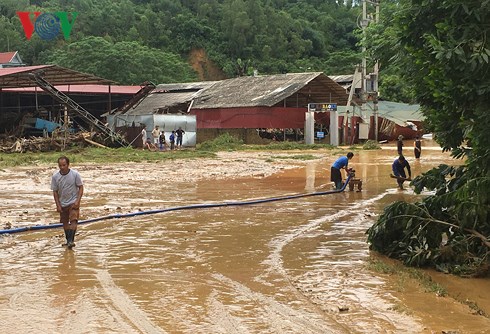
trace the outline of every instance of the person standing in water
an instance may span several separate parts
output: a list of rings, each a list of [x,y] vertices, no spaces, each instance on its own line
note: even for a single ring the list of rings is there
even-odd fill
[[[416,136],[414,143],[414,154],[416,159],[419,159],[421,155],[421,141],[419,137],[420,136]]]
[[[60,215],[60,223],[62,223],[66,239],[66,246],[70,249],[75,246],[74,240],[79,218],[79,212],[81,199],[84,191],[83,183],[80,174],[75,170],[69,168],[70,162],[66,156],[61,156],[58,160],[59,171],[54,173],[51,180],[51,191],[52,189],[57,211]]]
[[[404,139],[403,135],[399,135],[397,142],[397,152],[399,156],[403,154],[403,145],[404,147],[403,141],[403,137]]]

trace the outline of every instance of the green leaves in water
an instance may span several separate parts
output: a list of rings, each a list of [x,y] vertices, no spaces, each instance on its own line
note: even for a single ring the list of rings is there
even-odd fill
[[[490,205],[489,201],[490,177],[483,176],[468,179],[469,174],[464,167],[453,167],[445,165],[441,165],[417,178],[411,183],[419,194],[424,188],[435,191],[434,195],[429,196],[416,203],[396,202],[386,207],[376,223],[367,231],[370,248],[388,256],[400,260],[406,265],[419,267],[430,266],[442,271],[464,276],[481,276],[490,274]]]

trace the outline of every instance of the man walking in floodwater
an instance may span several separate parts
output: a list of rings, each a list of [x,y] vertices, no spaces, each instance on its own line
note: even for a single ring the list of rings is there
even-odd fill
[[[335,183],[335,186],[337,190],[341,189],[342,187],[342,178],[341,171],[339,171],[343,168],[347,171],[349,159],[350,160],[355,155],[351,152],[350,151],[347,155],[339,158],[335,161],[331,168],[331,181]]]
[[[392,167],[393,175],[397,180],[397,182],[399,189],[403,190],[403,182],[411,180],[411,170],[410,166],[408,162],[403,155],[401,155],[393,162]],[[405,169],[405,168],[406,168],[409,175],[408,179],[406,176]]]
[[[418,160],[420,158],[421,154],[421,141],[419,137],[420,136],[416,136],[414,142],[414,154],[416,159]]]
[[[70,249],[75,246],[74,240],[78,221],[80,204],[84,189],[82,180],[78,171],[69,168],[70,161],[66,156],[62,156],[58,160],[59,171],[55,172],[52,177],[51,183],[51,187],[56,205],[57,212],[60,212],[60,223],[62,223],[66,239],[66,246]]]
[[[403,135],[399,135],[398,137],[397,144],[397,151],[398,155],[402,155],[403,151],[403,145],[404,147],[403,141],[403,137],[404,139]]]

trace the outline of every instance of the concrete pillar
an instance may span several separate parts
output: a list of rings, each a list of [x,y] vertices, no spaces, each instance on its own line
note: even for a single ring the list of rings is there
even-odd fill
[[[335,111],[330,111],[330,144],[333,146],[338,146],[339,144],[339,140],[338,121],[338,113],[335,109]]]
[[[314,112],[309,111],[305,113],[305,129],[304,134],[305,144],[311,145],[314,144],[314,125],[315,121]]]

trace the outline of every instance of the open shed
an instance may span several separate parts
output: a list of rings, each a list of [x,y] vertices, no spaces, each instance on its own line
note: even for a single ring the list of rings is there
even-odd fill
[[[92,85],[92,89],[108,97],[105,111],[112,108],[112,96],[111,87],[114,82],[103,78],[54,65],[40,65],[36,66],[29,66],[5,68],[0,68],[0,114],[1,126],[0,131],[13,131],[25,117],[32,118],[40,117],[50,121],[67,120],[66,116],[76,119],[79,125],[88,128],[96,128],[109,137],[115,137],[111,130],[105,127],[97,115],[84,109],[79,103],[67,95],[78,94],[85,97],[87,93],[85,88],[73,89],[76,87]],[[122,105],[124,101],[115,102],[114,106]]]

